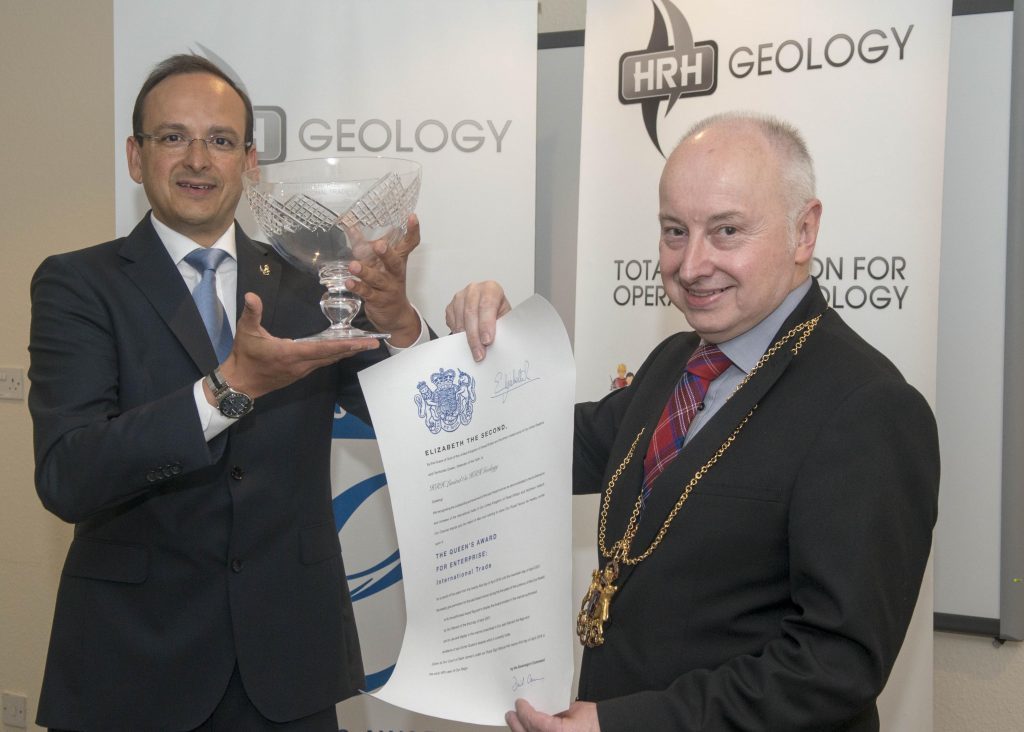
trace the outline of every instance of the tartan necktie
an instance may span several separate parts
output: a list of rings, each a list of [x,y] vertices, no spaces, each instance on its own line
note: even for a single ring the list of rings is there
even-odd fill
[[[688,428],[695,414],[703,407],[702,403],[710,383],[731,365],[730,359],[713,344],[703,344],[695,351],[686,364],[686,368],[675,390],[666,404],[648,447],[644,462],[644,479],[642,485],[642,506],[650,495],[653,482],[682,450]]]
[[[231,350],[233,338],[226,312],[216,290],[216,269],[230,254],[220,249],[201,247],[190,252],[183,259],[201,274],[201,280],[192,293],[194,299],[220,363],[224,362]]]

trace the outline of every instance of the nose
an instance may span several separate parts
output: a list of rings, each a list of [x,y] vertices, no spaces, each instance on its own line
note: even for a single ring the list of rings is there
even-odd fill
[[[200,170],[204,169],[210,165],[210,154],[207,140],[203,138],[192,138],[185,150],[185,164],[192,169],[196,170]]]
[[[712,256],[713,249],[702,232],[693,232],[683,252],[678,271],[680,280],[686,283],[692,283],[713,273],[714,267]]]

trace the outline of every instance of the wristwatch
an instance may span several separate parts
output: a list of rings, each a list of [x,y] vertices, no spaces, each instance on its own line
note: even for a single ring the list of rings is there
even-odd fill
[[[226,417],[233,419],[238,419],[252,411],[255,400],[248,395],[232,388],[224,379],[217,366],[211,373],[206,377],[206,381],[212,391],[220,412]]]

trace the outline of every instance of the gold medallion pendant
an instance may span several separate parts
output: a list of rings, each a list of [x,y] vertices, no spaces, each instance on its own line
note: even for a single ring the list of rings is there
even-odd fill
[[[583,598],[575,629],[583,647],[594,648],[604,644],[605,625],[610,622],[611,601],[620,587],[614,583],[619,577],[620,565],[637,565],[651,555],[661,543],[673,521],[694,488],[734,442],[757,408],[755,404],[716,452],[694,475],[683,489],[675,505],[668,515],[651,543],[643,553],[630,557],[632,542],[638,530],[642,507],[642,497],[638,496],[622,538],[610,547],[606,547],[607,517],[613,490],[619,478],[630,462],[645,429],[640,430],[620,465],[611,477],[605,490],[599,519],[598,546],[601,555],[609,560],[603,569],[597,569],[592,572],[592,580]],[[794,327],[767,350],[730,396],[735,395],[774,354],[796,335],[801,334],[792,349],[793,356],[797,354],[821,317],[819,315]]]
[[[577,621],[577,634],[582,644],[587,647],[594,647],[602,645],[604,641],[603,631],[605,622],[609,619],[611,599],[619,587],[613,584],[619,573],[618,561],[613,559],[605,565],[603,570],[597,569],[592,572],[592,581],[583,599]]]

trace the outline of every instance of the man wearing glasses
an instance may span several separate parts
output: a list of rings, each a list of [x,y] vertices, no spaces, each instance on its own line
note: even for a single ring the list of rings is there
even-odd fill
[[[126,150],[131,178],[142,185],[152,209],[126,238],[46,259],[32,280],[30,407],[34,423],[37,492],[46,508],[76,527],[59,588],[37,723],[56,729],[337,730],[334,704],[364,686],[362,663],[331,506],[330,447],[335,403],[367,419],[356,373],[396,349],[413,345],[429,333],[405,293],[405,259],[419,241],[417,222],[392,251],[379,244],[380,264],[352,266],[372,326],[393,334],[385,350],[373,339],[295,342],[323,328],[317,281],[288,266],[267,246],[251,241],[234,221],[244,171],[256,165],[252,107],[244,91],[217,67],[200,57],[180,54],[157,65],[138,94]]]

